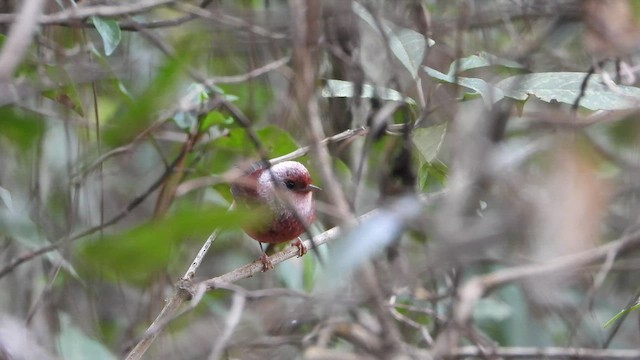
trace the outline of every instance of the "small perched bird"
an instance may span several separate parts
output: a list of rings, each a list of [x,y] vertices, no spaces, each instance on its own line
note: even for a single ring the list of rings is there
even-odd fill
[[[313,202],[313,192],[321,188],[312,184],[311,176],[305,166],[295,161],[286,161],[274,165],[269,168],[263,165],[254,166],[247,174],[231,185],[231,190],[234,197],[239,206],[252,207],[265,207],[269,219],[257,226],[245,228],[245,232],[251,237],[259,242],[262,250],[261,259],[266,270],[274,267],[262,248],[262,243],[277,244],[299,238],[293,245],[299,247],[299,256],[304,255],[307,251],[299,237],[315,219],[315,210]]]

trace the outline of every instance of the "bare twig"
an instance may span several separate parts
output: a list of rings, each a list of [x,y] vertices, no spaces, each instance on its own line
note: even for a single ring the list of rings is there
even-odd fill
[[[185,274],[182,278],[182,280],[192,280],[198,267],[199,267],[202,261],[208,250],[213,242],[217,237],[219,233],[219,229],[217,227],[211,234],[207,239],[201,248]]]
[[[222,285],[219,284],[233,283],[263,272],[264,266],[261,260],[259,259],[251,263],[243,266],[223,275],[203,281],[208,289],[215,289]],[[319,234],[313,238],[313,244],[311,240],[303,240],[303,244],[310,250],[314,244],[318,246],[326,243],[336,238],[340,233],[340,228],[336,227]],[[291,246],[275,254],[268,256],[274,266],[289,259],[299,256],[298,255],[298,248]],[[369,216],[372,214],[370,213],[364,216]]]
[[[201,248],[185,274],[182,278],[183,281],[192,280],[195,275],[195,273],[202,262],[203,259],[211,245],[216,239],[219,233],[219,229],[217,227],[211,234],[207,239]],[[234,210],[235,206],[235,202],[230,205],[228,211]]]
[[[286,56],[276,60],[268,63],[263,66],[259,67],[248,72],[244,74],[231,76],[222,76],[212,77],[208,79],[208,82],[214,84],[222,84],[220,83],[229,84],[240,83],[255,78],[264,74],[275,70],[283,66],[289,62],[290,57]]]
[[[326,138],[320,141],[321,145],[325,146],[331,143],[335,143],[345,141],[350,139],[356,136],[362,136],[367,134],[369,128],[363,127],[347,130],[335,135]],[[306,155],[311,150],[311,146],[305,146],[293,152],[283,156],[272,159],[269,161],[273,164],[294,159]]]

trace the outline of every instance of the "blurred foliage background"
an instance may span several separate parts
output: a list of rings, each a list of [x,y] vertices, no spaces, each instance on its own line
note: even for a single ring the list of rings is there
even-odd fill
[[[293,359],[524,358],[638,358],[638,316],[633,307],[638,299],[639,198],[638,53],[640,2],[623,0],[502,1],[464,0],[345,0],[141,1],[7,0],[0,4],[0,286],[0,359],[113,359],[126,357],[159,313],[203,243],[214,229],[220,230],[193,283],[230,272],[258,258],[260,248],[240,230],[257,215],[228,210],[232,200],[229,187],[240,165],[287,155],[311,145],[297,160],[309,167],[315,183],[325,190],[317,197],[318,219],[310,229],[313,236],[339,225],[344,230],[314,252],[223,288],[202,292],[159,335],[144,356],[149,359]]]

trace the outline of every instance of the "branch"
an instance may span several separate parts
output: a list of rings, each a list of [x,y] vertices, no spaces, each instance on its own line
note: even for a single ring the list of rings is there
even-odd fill
[[[253,276],[262,272],[264,268],[263,262],[259,259],[253,262],[236,269],[223,275],[205,280],[201,283],[206,286],[208,290],[213,290],[229,283],[233,283]],[[313,237],[313,242],[310,238],[302,242],[310,251],[315,246],[319,246],[335,239],[339,236],[341,230],[338,226],[333,228]],[[298,249],[292,246],[268,257],[274,266],[290,259],[298,256]],[[360,217],[361,221],[373,215],[376,211],[372,211]]]
[[[213,84],[232,84],[244,82],[262,75],[277,69],[287,64],[290,60],[290,56],[286,56],[276,60],[268,63],[260,67],[254,69],[246,73],[238,75],[224,76],[213,77],[208,79],[209,82]]]

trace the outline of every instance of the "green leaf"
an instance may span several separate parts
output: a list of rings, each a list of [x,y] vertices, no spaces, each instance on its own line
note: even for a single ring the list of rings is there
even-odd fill
[[[106,56],[110,56],[115,50],[119,44],[121,40],[121,30],[118,24],[115,20],[108,19],[104,19],[96,16],[91,17],[91,18],[95,27],[103,41],[103,45]]]
[[[87,272],[110,276],[114,279],[122,279],[135,283],[147,281],[149,276],[167,267],[170,262],[176,255],[176,246],[189,238],[202,242],[207,238],[214,229],[233,229],[256,223],[265,218],[264,214],[258,210],[251,212],[245,209],[242,211],[228,212],[226,208],[220,208],[185,210],[175,213],[162,219],[154,220],[119,234],[111,235],[85,243],[82,251]]]
[[[456,80],[459,85],[471,90],[470,94],[479,94],[487,104],[492,104],[502,99],[505,95],[501,89],[481,79],[465,77],[456,77],[452,75],[446,74],[432,68],[425,66],[421,68],[431,77],[446,83],[456,84]]]
[[[173,120],[178,127],[183,130],[188,131],[194,127],[197,122],[197,118],[193,113],[189,112],[179,112],[174,115]]]
[[[117,359],[103,344],[89,337],[78,328],[71,324],[70,316],[65,313],[61,312],[59,318],[61,329],[60,333],[57,339],[57,345],[61,358],[68,360],[82,360],[86,359],[105,360],[113,360]]]
[[[184,106],[196,106],[204,104],[210,97],[206,87],[199,83],[192,83],[187,87],[185,96],[182,100]]]
[[[241,155],[245,156],[250,154],[254,149],[248,146],[250,140],[246,135],[246,131],[241,128],[234,128],[229,131],[225,136],[218,138],[212,143],[218,151],[226,149],[227,150],[232,150],[231,152]],[[218,169],[219,171],[224,169]],[[226,168],[227,166],[223,167]]]
[[[418,185],[420,191],[424,191],[433,185],[433,186],[440,187],[445,184],[447,178],[448,170],[447,165],[439,161],[430,162],[423,162],[420,167],[418,173]]]
[[[207,115],[202,121],[200,125],[200,131],[205,131],[214,126],[228,127],[234,124],[234,121],[232,117],[226,116],[222,113],[218,111],[210,111]]]
[[[26,111],[9,106],[0,107],[0,137],[4,137],[9,141],[13,143],[23,150],[27,150],[37,142],[43,135],[45,128],[44,122],[40,117]]]
[[[409,29],[401,29],[397,31],[390,33],[389,41],[391,50],[394,54],[414,78],[416,78],[418,73],[419,68],[423,61],[426,47],[426,41],[424,35]]]
[[[52,100],[60,104],[82,116],[86,115],[85,114],[83,107],[82,101],[77,91],[77,88],[73,84],[71,85],[62,87],[54,89],[43,91],[42,94],[43,96]]]
[[[604,324],[604,328],[606,328],[610,326],[624,316],[633,311],[640,309],[640,302],[637,302],[636,304],[628,308],[622,310],[612,318],[609,320]]]
[[[378,87],[368,84],[363,84],[361,98],[373,98],[375,97],[383,100],[403,102],[411,104],[415,104],[414,100],[393,89]],[[322,90],[321,95],[328,98],[335,97],[341,97],[352,98],[355,94],[355,85],[351,82],[341,80],[329,79]]]
[[[163,109],[176,98],[176,84],[181,79],[182,71],[187,61],[186,57],[179,57],[170,60],[159,69],[156,76],[142,94],[132,99],[127,96],[123,96],[121,106],[115,114],[108,120],[103,133],[105,143],[113,147],[116,147],[127,143],[133,139],[153,121],[157,115],[158,109]]]
[[[192,83],[187,87],[186,94],[181,99],[181,104],[184,108],[197,109],[208,101],[210,97],[209,93],[206,87],[199,83]],[[198,121],[196,114],[196,111],[180,111],[174,115],[173,119],[177,126],[182,129],[188,131],[194,128]],[[214,125],[215,119],[209,116],[204,120],[209,124],[207,125],[200,124],[200,131],[206,131],[210,126]],[[212,87],[212,90],[221,93],[219,94],[224,94],[220,88],[216,87]],[[213,112],[208,115],[215,113],[222,115],[218,112]]]
[[[417,76],[419,68],[423,61],[426,47],[434,45],[435,41],[426,38],[421,34],[413,30],[398,27],[386,20],[382,19],[378,22],[370,12],[363,6],[357,2],[353,2],[352,9],[356,14],[372,28],[382,36],[381,29],[384,33],[384,37],[388,39],[390,48],[392,52],[415,79]]]
[[[418,186],[421,191],[425,190],[430,184],[443,185],[446,179],[446,166],[439,161],[435,161],[443,143],[447,132],[447,123],[436,125],[430,127],[415,129],[412,138],[412,142],[417,149],[421,156],[418,174]]]
[[[270,154],[279,155],[283,155],[295,151],[299,147],[289,132],[275,126],[268,126],[257,131],[257,134],[259,138],[263,143]]]
[[[579,72],[549,72],[512,76],[494,85],[504,91],[505,96],[519,100],[525,100],[532,95],[546,102],[556,101],[567,104],[573,104],[579,95],[581,86],[587,74]],[[622,85],[617,85],[612,90],[604,84],[601,74],[594,74],[590,77],[586,91],[580,102],[580,106],[592,110],[615,110],[636,108],[640,99],[640,88]]]
[[[454,76],[457,69],[458,73],[478,68],[494,66],[501,66],[516,69],[524,69],[524,66],[516,62],[507,59],[503,59],[489,53],[483,51],[476,54],[453,61],[449,68],[448,75]]]
[[[444,141],[445,136],[447,132],[447,123],[440,124],[425,128],[419,128],[414,130],[412,140],[414,144],[426,162],[432,162],[436,157]]]

